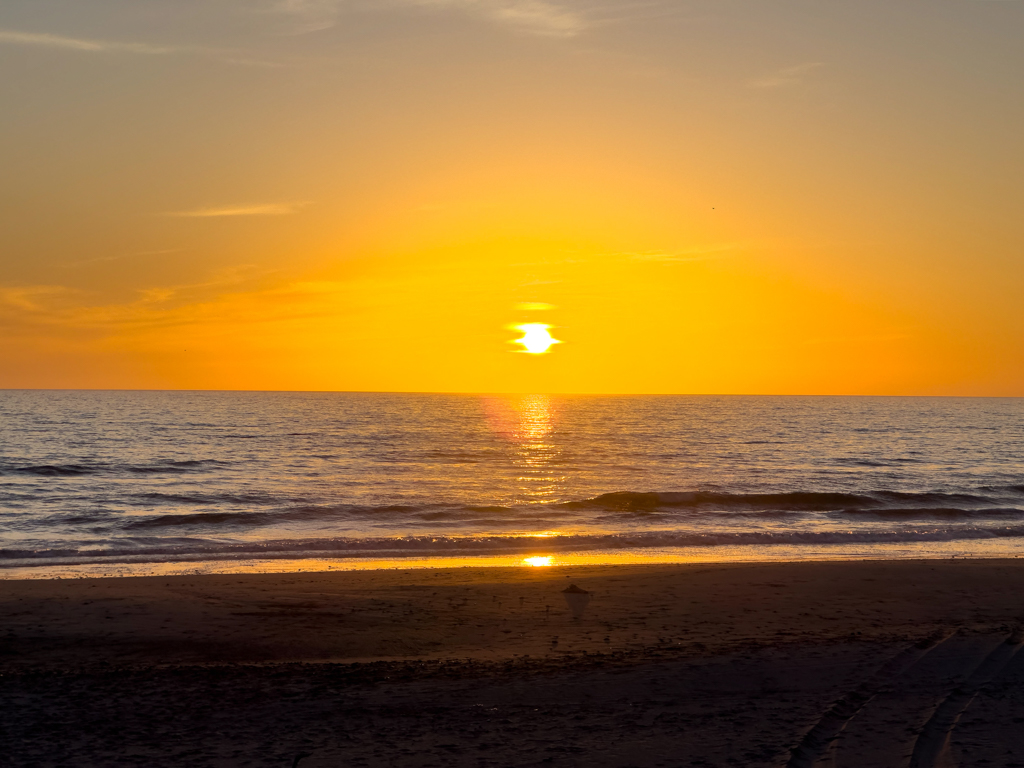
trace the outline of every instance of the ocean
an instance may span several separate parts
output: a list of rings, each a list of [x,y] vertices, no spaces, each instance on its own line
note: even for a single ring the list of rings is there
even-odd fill
[[[1024,398],[968,398],[472,395],[338,393],[48,391],[0,391],[0,577],[57,576],[440,565],[892,557],[1024,556]]]

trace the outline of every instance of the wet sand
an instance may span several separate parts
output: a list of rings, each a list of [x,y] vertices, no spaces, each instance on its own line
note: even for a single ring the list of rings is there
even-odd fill
[[[288,766],[303,752],[302,766],[855,766],[1024,765],[1024,560],[961,560],[427,570],[0,582],[0,750],[4,765]],[[583,619],[573,621],[560,591],[572,582],[594,593]]]

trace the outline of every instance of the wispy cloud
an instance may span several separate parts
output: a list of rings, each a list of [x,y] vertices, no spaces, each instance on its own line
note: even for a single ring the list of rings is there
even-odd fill
[[[220,59],[227,64],[243,67],[270,69],[277,69],[287,66],[283,62],[226,55]]]
[[[118,52],[153,55],[170,53],[177,50],[171,47],[158,46],[142,43],[130,43],[69,37],[45,33],[37,33],[9,30],[0,30],[0,43],[31,46],[38,46],[85,52]]]
[[[756,88],[771,89],[795,86],[801,84],[807,74],[824,65],[820,62],[806,62],[801,64],[781,69],[760,78],[750,81],[749,86]]]
[[[274,0],[269,5],[262,8],[262,12],[273,14],[288,20],[288,24],[292,33],[299,34],[311,32],[329,28],[335,25],[342,8],[345,4],[344,0]]]
[[[163,333],[169,329],[187,327],[207,327],[212,323],[251,326],[258,323],[315,319],[343,313],[352,303],[340,300],[346,291],[351,295],[351,286],[338,282],[287,282],[267,286],[261,282],[270,274],[251,265],[241,265],[215,273],[202,283],[151,287],[138,290],[131,299],[124,301],[106,301],[88,292],[58,285],[0,286],[0,341],[30,338],[124,337],[136,333]]]
[[[538,35],[561,37],[569,37],[577,35],[588,26],[586,19],[579,13],[558,4],[539,0],[424,0],[430,4],[453,6],[462,6],[470,10],[481,13],[501,23],[510,25]]]
[[[564,5],[548,0],[387,0],[379,5],[386,6],[411,6],[415,7],[458,10],[488,18],[493,21],[539,35],[562,37],[572,37],[589,25],[584,15]],[[275,0],[268,6],[264,5],[261,11],[278,15],[289,20],[293,32],[302,33],[326,29],[334,26],[343,10],[355,4],[346,0]],[[358,2],[359,7],[367,7],[367,2]]]
[[[103,256],[77,261],[65,262],[63,266],[73,267],[99,263],[118,261],[128,259],[155,256],[161,256],[169,254],[182,252],[185,249],[179,248],[173,248],[148,251],[143,251]]]
[[[310,204],[306,202],[291,202],[285,203],[205,208],[188,211],[170,212],[164,215],[179,217],[208,218],[215,217],[262,216],[276,216],[293,214]]]
[[[68,294],[70,290],[62,286],[50,285],[37,285],[33,286],[0,286],[0,310],[11,309],[27,312],[40,312],[55,298]]]
[[[155,45],[147,43],[126,42],[70,37],[61,35],[0,29],[0,45],[5,44],[48,48],[56,50],[73,51],[88,53],[122,53],[148,55],[187,54],[211,57],[233,65],[255,67],[278,67],[285,66],[280,62],[250,57],[237,50],[189,45]]]

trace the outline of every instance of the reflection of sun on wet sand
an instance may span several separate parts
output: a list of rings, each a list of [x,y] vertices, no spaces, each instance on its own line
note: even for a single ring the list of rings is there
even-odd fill
[[[349,765],[644,766],[666,765],[857,766],[1024,765],[1024,652],[1017,624],[1024,618],[1024,563],[1016,561],[876,562],[474,569],[0,582],[0,707],[4,713],[3,748],[6,764],[108,765],[121,761],[150,765],[288,765],[303,751],[302,768]],[[573,620],[564,593],[571,583],[591,594],[581,618]]]

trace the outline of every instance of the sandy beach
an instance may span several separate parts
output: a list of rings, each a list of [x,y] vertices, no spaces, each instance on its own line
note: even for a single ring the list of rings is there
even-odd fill
[[[122,765],[287,766],[304,753],[300,766],[826,766],[1024,765],[1024,560],[959,560],[426,570],[13,581],[0,581],[1,752],[9,766]],[[574,583],[593,595],[582,619],[572,619],[561,591]]]

